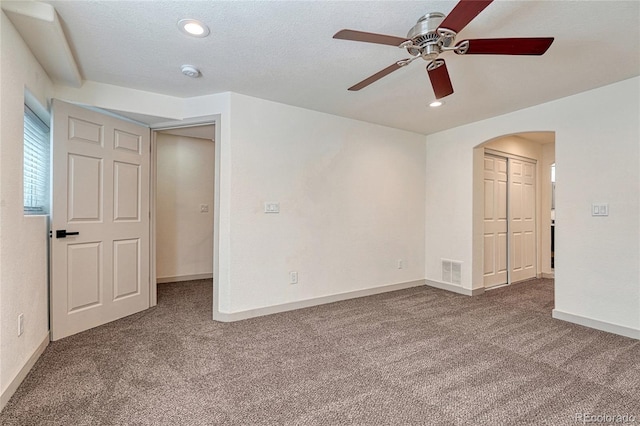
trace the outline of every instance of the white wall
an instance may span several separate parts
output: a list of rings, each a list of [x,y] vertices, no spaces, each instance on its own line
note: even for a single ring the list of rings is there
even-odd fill
[[[640,328],[640,208],[639,204],[640,162],[640,76],[628,80],[516,112],[427,136],[426,169],[426,278],[438,281],[440,258],[460,259],[463,263],[463,286],[469,289],[482,287],[482,265],[472,259],[481,259],[481,228],[473,220],[473,147],[483,142],[501,135],[532,131],[555,131],[557,174],[555,301],[556,313],[567,313],[575,322],[585,317],[594,326],[602,327],[608,325],[635,336]],[[610,213],[609,217],[591,217],[591,203],[609,203]]]
[[[355,291],[373,289],[393,284],[421,281],[424,277],[424,136],[420,135],[231,93],[226,93],[185,99],[165,97],[152,93],[87,82],[81,89],[56,88],[56,96],[62,99],[110,109],[200,121],[216,120],[214,243],[214,317],[221,318],[217,313],[230,314]],[[265,215],[262,207],[266,201],[281,202],[281,214]],[[300,284],[289,285],[289,271],[299,271]],[[397,269],[398,258],[404,260],[404,269]]]
[[[341,293],[424,279],[424,209],[425,155],[424,136],[236,94],[231,95],[230,151],[230,280],[221,284],[220,311],[232,313]],[[264,214],[264,202],[280,202],[280,214]],[[299,284],[289,284],[289,271],[299,272]],[[397,269],[397,259],[404,259],[405,269]]]
[[[1,40],[0,102],[1,106],[0,123],[0,387],[2,391],[2,404],[7,399],[19,380],[14,380],[48,337],[47,298],[47,226],[45,217],[23,217],[23,189],[22,167],[24,92],[25,86],[44,106],[53,84],[30,52],[3,11],[0,24]],[[20,338],[17,334],[17,318],[19,313],[24,313],[24,333]]]
[[[213,270],[214,154],[215,147],[212,140],[158,133],[156,139],[157,164],[156,245],[156,262],[157,278],[162,281],[171,281],[212,274]],[[208,213],[201,212],[201,204],[208,205]]]

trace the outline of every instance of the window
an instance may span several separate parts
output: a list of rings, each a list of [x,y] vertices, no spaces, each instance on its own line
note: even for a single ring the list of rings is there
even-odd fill
[[[49,128],[29,107],[25,105],[24,120],[24,161],[23,176],[24,198],[24,214],[31,215],[37,214],[41,215],[49,213],[49,173],[50,155]]]

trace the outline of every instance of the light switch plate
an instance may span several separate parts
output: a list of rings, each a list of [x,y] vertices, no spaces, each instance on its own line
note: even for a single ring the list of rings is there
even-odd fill
[[[608,216],[609,214],[609,208],[607,203],[599,203],[597,204],[592,204],[592,216]]]

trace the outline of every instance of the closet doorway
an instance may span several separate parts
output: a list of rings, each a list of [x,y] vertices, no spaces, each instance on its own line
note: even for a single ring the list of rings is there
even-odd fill
[[[532,159],[520,158],[507,154],[485,149],[484,170],[484,282],[485,288],[536,278],[536,161]]]
[[[550,168],[555,161],[555,132],[527,132],[497,137],[474,148],[474,200],[474,227],[479,231],[474,233],[474,250],[478,255],[477,272],[482,274],[477,285],[486,289],[541,277],[553,278],[551,263],[551,208],[552,198]]]
[[[215,172],[215,126],[211,124],[154,130],[155,164],[155,270],[157,283],[162,283],[209,279],[213,277],[214,180]]]

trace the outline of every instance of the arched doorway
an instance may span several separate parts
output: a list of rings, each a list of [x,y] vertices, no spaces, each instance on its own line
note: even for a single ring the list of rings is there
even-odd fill
[[[474,224],[474,264],[480,266],[474,269],[475,274],[474,281],[486,289],[539,277],[553,277],[552,252],[552,194],[551,167],[555,162],[555,133],[547,131],[525,132],[497,137],[474,147],[474,202],[473,206]]]

